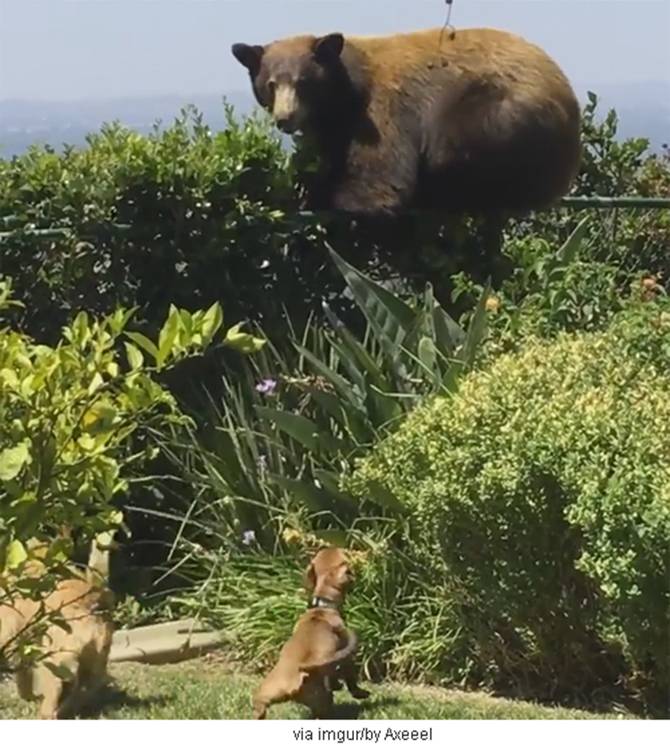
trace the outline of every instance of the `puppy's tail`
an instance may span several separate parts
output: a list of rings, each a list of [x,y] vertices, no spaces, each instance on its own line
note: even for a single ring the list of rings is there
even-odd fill
[[[300,670],[304,672],[327,671],[329,667],[334,667],[354,654],[357,648],[358,643],[356,634],[350,630],[345,630],[344,634],[346,638],[346,644],[340,649],[329,659],[300,666]]]

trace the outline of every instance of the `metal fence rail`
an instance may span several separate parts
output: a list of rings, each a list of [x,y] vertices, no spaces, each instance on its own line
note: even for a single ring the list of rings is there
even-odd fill
[[[593,209],[597,210],[608,209],[657,210],[670,209],[670,198],[624,197],[582,196],[578,197],[565,197],[554,209],[568,208],[576,210]],[[66,226],[55,228],[26,228],[18,225],[20,218],[14,215],[0,218],[3,227],[11,229],[0,231],[0,241],[7,240],[17,235],[47,239],[52,238],[78,236],[83,238],[87,234],[74,227]],[[295,213],[295,217],[302,219],[317,219],[322,217],[331,220],[338,217],[337,213],[327,212],[313,212],[304,211]],[[124,224],[108,223],[103,227],[110,232],[126,232],[132,230],[132,225]],[[17,226],[12,229],[13,224]]]
[[[564,207],[576,209],[614,209],[619,208],[649,210],[664,209],[670,209],[670,197],[666,198],[636,197],[607,197],[593,196],[591,197],[583,196],[581,197],[566,197],[561,200],[560,207]]]

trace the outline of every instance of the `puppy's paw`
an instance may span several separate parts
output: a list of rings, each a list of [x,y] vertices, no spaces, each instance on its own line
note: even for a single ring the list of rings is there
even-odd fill
[[[361,700],[366,699],[370,697],[370,692],[362,688],[358,687],[349,691],[354,699]]]

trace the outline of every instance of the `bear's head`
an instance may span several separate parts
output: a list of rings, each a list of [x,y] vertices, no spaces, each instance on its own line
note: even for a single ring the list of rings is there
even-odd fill
[[[270,112],[278,128],[287,134],[308,129],[331,110],[336,93],[346,75],[341,60],[345,42],[342,33],[333,33],[322,37],[302,36],[277,41],[264,46],[239,43],[232,46],[232,53],[249,72],[255,96],[260,105]]]

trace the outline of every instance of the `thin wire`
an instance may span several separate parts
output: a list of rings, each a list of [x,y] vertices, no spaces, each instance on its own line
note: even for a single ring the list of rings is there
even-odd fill
[[[445,0],[445,4],[447,5],[447,13],[445,22],[441,30],[439,41],[440,48],[442,47],[442,43],[444,35],[444,33],[448,28],[451,29],[452,37],[455,32],[455,28],[451,25],[451,17],[453,6],[453,0]]]

